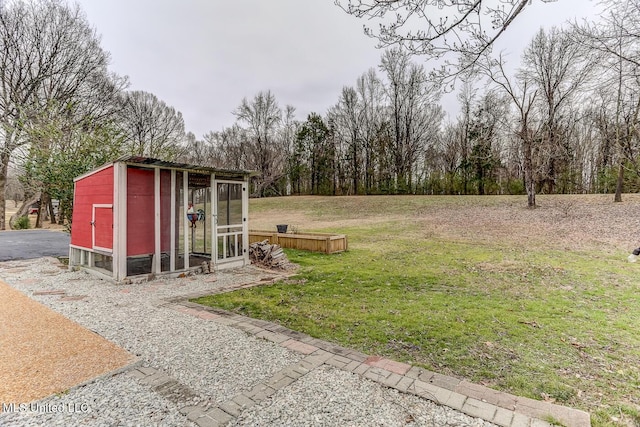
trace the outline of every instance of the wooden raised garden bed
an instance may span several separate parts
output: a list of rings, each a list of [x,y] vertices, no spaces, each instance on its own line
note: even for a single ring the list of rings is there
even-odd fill
[[[259,242],[268,239],[271,244],[277,244],[284,248],[288,248],[327,253],[328,254],[346,251],[348,248],[347,236],[343,234],[313,233],[283,233],[255,230],[249,230],[249,243]]]

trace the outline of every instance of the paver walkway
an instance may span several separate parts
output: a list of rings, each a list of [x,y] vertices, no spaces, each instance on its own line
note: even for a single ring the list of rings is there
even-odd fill
[[[388,387],[427,399],[504,427],[526,427],[551,426],[546,420],[557,421],[568,427],[585,427],[591,425],[589,414],[583,411],[501,392],[479,385],[378,356],[372,356],[324,341],[270,322],[250,318],[218,309],[191,303],[190,299],[212,294],[212,292],[190,294],[169,300],[166,306],[183,313],[189,314],[207,321],[212,321],[237,328],[255,336],[275,343],[306,356],[302,361],[284,369],[252,389],[237,395],[217,407],[211,408],[192,406],[183,408],[183,413],[201,427],[224,425],[236,417],[244,410],[269,397],[315,369],[327,365],[357,374]],[[133,371],[132,375],[157,387],[173,383],[171,378],[157,371],[141,368]],[[216,294],[265,284],[261,282],[229,286],[217,289]]]

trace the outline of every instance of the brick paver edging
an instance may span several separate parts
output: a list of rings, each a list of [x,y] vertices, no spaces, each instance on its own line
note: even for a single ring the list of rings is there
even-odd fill
[[[187,295],[169,300],[163,306],[210,321],[238,328],[253,336],[270,341],[307,356],[298,363],[285,368],[267,380],[213,408],[194,406],[186,407],[181,410],[187,417],[201,427],[222,426],[237,417],[245,408],[250,407],[276,393],[312,370],[324,364],[357,374],[399,391],[419,396],[504,427],[527,427],[550,426],[549,420],[555,420],[567,427],[587,427],[591,426],[589,413],[583,411],[501,392],[479,385],[378,356],[372,356],[324,341],[270,322],[246,317],[220,309],[192,303],[187,299],[219,293],[266,284],[262,281],[217,289],[212,292]],[[149,377],[138,370],[137,378]],[[171,381],[168,376],[165,382]]]

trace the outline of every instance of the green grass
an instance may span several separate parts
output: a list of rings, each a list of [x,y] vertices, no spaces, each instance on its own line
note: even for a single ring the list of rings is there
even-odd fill
[[[219,307],[249,316],[274,321],[296,330],[371,354],[385,356],[479,383],[514,394],[574,407],[590,411],[594,425],[616,425],[614,416],[640,424],[639,398],[640,392],[640,298],[636,268],[625,268],[623,253],[604,254],[595,250],[569,251],[496,242],[492,243],[426,237],[418,234],[418,225],[405,220],[333,230],[349,235],[350,252],[329,255],[287,250],[288,258],[301,266],[300,274],[285,283],[201,298],[196,302]],[[310,214],[320,211],[326,216],[342,217],[341,208],[322,207],[306,204]],[[385,210],[383,204],[374,204],[367,213]]]

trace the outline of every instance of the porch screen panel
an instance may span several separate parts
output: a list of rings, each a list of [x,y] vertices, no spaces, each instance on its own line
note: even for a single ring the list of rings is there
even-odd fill
[[[217,255],[218,260],[224,260],[241,257],[243,253],[243,227],[242,204],[242,183],[217,183],[217,213],[218,217],[217,234]]]

